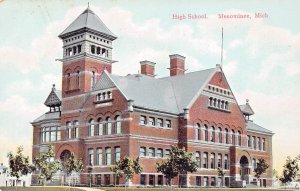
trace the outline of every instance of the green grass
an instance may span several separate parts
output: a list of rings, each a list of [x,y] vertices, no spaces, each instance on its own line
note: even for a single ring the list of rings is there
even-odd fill
[[[45,187],[36,186],[34,187],[0,187],[1,190],[4,191],[85,191],[82,189],[73,188],[67,187],[49,187],[45,186]]]

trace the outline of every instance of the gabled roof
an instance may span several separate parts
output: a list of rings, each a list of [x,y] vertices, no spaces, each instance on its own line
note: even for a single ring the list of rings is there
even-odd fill
[[[123,94],[127,100],[134,100],[133,105],[145,108],[157,110],[171,113],[176,114],[182,113],[184,109],[188,106],[190,102],[205,83],[215,72],[216,68],[209,69],[195,72],[187,73],[183,75],[179,75],[170,77],[158,78],[158,79],[141,74],[137,74],[124,76],[109,74],[105,71],[100,77],[93,89],[98,90],[108,88],[112,86],[112,82]],[[110,81],[105,83],[102,81]]]
[[[248,120],[247,122],[246,120],[246,126],[248,130],[257,131],[255,132],[260,132],[264,133],[273,134],[272,131],[271,131],[256,124],[252,121]]]
[[[241,105],[240,104],[240,108],[244,115],[253,115],[254,113],[254,112],[249,103],[249,101],[247,98],[246,103],[247,104]]]
[[[51,107],[56,106],[60,106],[61,104],[61,91],[55,89],[55,86],[54,83],[51,91],[49,95],[44,103],[46,106]]]
[[[93,32],[97,33],[106,37],[112,40],[114,40],[117,38],[107,27],[97,15],[89,8],[88,8],[72,22],[59,36],[61,38],[67,36],[73,32],[77,31],[82,30],[86,31],[89,30]]]

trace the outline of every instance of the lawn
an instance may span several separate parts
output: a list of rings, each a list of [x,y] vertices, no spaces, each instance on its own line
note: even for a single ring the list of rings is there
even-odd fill
[[[82,189],[66,187],[49,187],[45,186],[45,187],[36,186],[34,187],[16,187],[18,188],[14,187],[0,187],[0,190],[5,191],[85,191]]]

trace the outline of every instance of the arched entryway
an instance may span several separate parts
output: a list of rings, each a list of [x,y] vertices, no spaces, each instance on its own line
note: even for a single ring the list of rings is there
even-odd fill
[[[245,180],[248,184],[250,171],[249,165],[249,161],[247,157],[246,156],[242,156],[240,160],[240,172],[241,180]]]
[[[68,150],[64,150],[60,155],[60,159],[61,161],[65,161],[67,159],[71,156],[71,152]]]

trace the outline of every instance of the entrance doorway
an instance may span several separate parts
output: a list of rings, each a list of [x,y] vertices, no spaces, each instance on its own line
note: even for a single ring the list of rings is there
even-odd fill
[[[249,162],[247,157],[246,156],[242,156],[240,160],[240,170],[241,180],[245,180],[247,181],[249,180],[245,177],[247,177],[246,174],[247,176],[250,172],[250,170],[248,166],[249,166]]]

